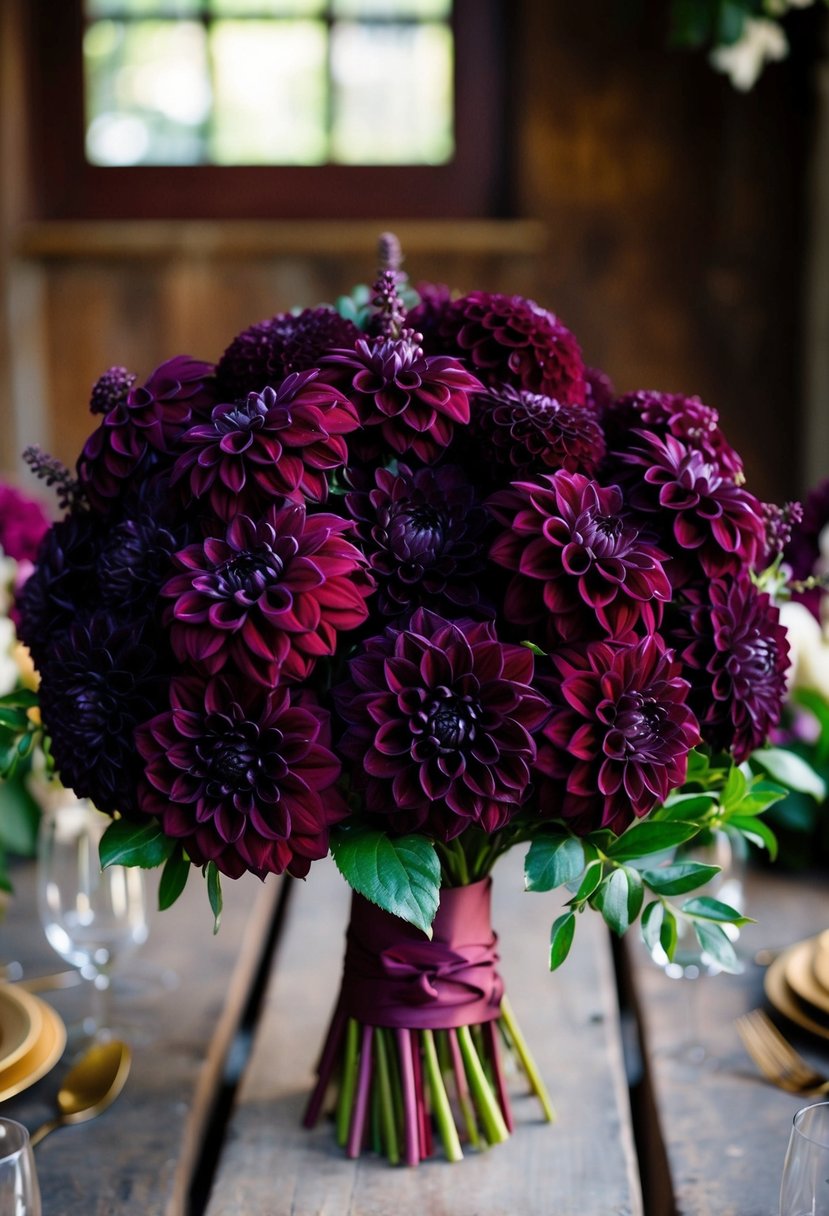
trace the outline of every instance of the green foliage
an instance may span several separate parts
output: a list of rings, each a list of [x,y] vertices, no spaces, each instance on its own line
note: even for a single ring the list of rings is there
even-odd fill
[[[347,825],[336,828],[331,837],[331,850],[337,866],[345,879],[354,890],[384,910],[414,925],[431,938],[431,925],[438,907],[441,877],[440,862],[433,843],[419,834],[393,838],[383,831],[361,826]]]
[[[172,906],[183,892],[191,869],[191,863],[184,853],[182,847],[178,846],[172,851],[164,864],[159,884],[158,897],[158,908],[163,911]]]
[[[208,897],[214,919],[213,930],[214,935],[218,933],[220,927],[223,905],[220,873],[215,863],[210,860],[204,869],[206,880]]]
[[[102,836],[99,846],[99,853],[102,869],[112,865],[135,866],[145,869],[151,869],[165,862],[175,848],[175,842],[164,834],[159,824],[154,820],[144,824],[137,824],[131,821],[121,819],[112,821]]]

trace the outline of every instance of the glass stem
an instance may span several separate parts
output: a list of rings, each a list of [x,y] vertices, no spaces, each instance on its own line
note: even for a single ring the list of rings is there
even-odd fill
[[[98,970],[92,981],[92,992],[90,1005],[91,1033],[93,1037],[108,1037],[111,1027],[112,993],[112,980],[111,973],[106,970]]]

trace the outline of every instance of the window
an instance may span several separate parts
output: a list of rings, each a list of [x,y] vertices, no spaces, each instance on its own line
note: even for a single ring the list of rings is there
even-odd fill
[[[34,166],[38,211],[43,218],[402,217],[498,214],[501,143],[499,0],[191,0],[31,0],[32,81],[35,146],[44,150]]]

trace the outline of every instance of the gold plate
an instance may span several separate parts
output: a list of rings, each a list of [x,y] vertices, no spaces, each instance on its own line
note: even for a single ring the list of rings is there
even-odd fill
[[[52,1007],[38,1000],[41,1007],[42,1023],[41,1032],[36,1043],[25,1056],[9,1067],[0,1070],[0,1103],[22,1092],[48,1073],[58,1061],[63,1053],[66,1041],[66,1030],[62,1020]]]
[[[811,939],[801,943],[790,952],[784,974],[789,987],[798,998],[820,1015],[829,1014],[829,992],[822,987],[815,977],[813,965],[819,939]]]
[[[25,1056],[35,1044],[42,1030],[42,1020],[41,1003],[26,991],[3,983],[0,987],[0,1072],[12,1065]]]
[[[786,980],[786,972],[793,954],[798,951],[804,952],[810,959],[815,939],[810,939],[793,946],[781,953],[767,969],[764,981],[765,993],[772,1006],[795,1024],[822,1038],[829,1040],[829,1024],[820,1023],[804,1009],[791,990]]]
[[[815,977],[824,989],[829,993],[829,930],[825,930],[818,938],[813,959],[813,970]]]

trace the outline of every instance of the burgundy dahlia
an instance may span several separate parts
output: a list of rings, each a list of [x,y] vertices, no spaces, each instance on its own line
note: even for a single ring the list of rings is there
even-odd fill
[[[309,370],[317,365],[322,355],[334,348],[352,346],[360,335],[356,327],[330,307],[307,308],[299,313],[283,313],[249,327],[234,339],[217,365],[216,376],[220,391],[230,400],[245,399],[250,392],[260,393],[267,386],[275,388],[291,373]]]
[[[585,371],[580,349],[573,335],[556,316],[529,299],[477,291],[452,302],[446,309],[440,325],[440,334],[444,349],[460,350],[478,376],[489,385],[506,384],[550,397],[565,404],[585,404]]]
[[[125,397],[116,387],[113,397],[116,403],[105,413],[99,426],[86,441],[77,466],[80,484],[93,507],[107,513],[127,489],[141,481],[154,466],[170,462],[178,437],[198,418],[208,413],[215,401],[212,365],[182,355],[159,365],[143,386],[130,388]],[[104,400],[106,386],[102,387],[104,376],[93,391],[93,408],[98,409]]]
[[[101,811],[129,813],[134,809],[136,787],[141,768],[133,740],[135,726],[157,713],[164,699],[165,681],[157,669],[157,650],[143,639],[140,628],[118,625],[107,611],[100,611],[73,622],[70,628],[38,653],[37,660],[41,678],[39,697],[44,727],[51,740],[51,751],[62,782],[80,796],[89,797]]]
[[[713,579],[690,613],[690,632],[693,639],[681,655],[692,689],[690,703],[699,717],[703,739],[715,749],[730,751],[739,764],[761,745],[779,722],[786,693],[786,675],[789,663],[789,643],[777,608],[766,593],[759,590],[746,572],[733,579]]]
[[[96,571],[101,601],[121,619],[153,616],[162,584],[173,571],[173,555],[187,544],[194,530],[188,520],[173,517],[164,500],[151,495],[139,495],[131,502],[122,519],[107,531],[98,559]]]
[[[226,522],[239,512],[255,515],[283,497],[324,502],[328,491],[326,472],[343,466],[348,455],[343,435],[359,425],[354,409],[340,392],[319,380],[317,369],[291,374],[277,386],[250,393],[245,400],[215,406],[210,421],[194,426],[181,439],[185,452],[178,460],[173,471],[173,482],[186,481],[187,488],[197,498],[207,498],[215,514]]]
[[[670,521],[664,534],[666,544],[681,557],[696,556],[709,577],[738,572],[742,568],[754,566],[765,550],[765,528],[761,504],[748,492],[721,474],[717,466],[707,461],[703,453],[668,435],[663,439],[650,432],[637,432],[637,445],[625,459],[634,466],[645,470],[633,499],[636,507],[644,512],[657,513],[661,521]]]
[[[383,469],[376,470],[373,486],[347,493],[345,500],[349,513],[357,522],[363,548],[378,586],[377,606],[382,613],[395,617],[425,605],[435,607],[443,602],[467,608],[479,603],[479,579],[485,565],[485,552],[482,534],[488,521],[485,511],[478,505],[476,493],[460,469],[450,465],[413,471],[401,463],[396,473]]]
[[[814,487],[807,496],[803,504],[803,516],[785,549],[785,559],[791,568],[794,579],[802,582],[814,575],[826,575],[821,550],[821,535],[829,524],[829,478]],[[793,598],[804,602],[816,618],[820,620],[821,589],[817,587],[806,591],[795,593]]]
[[[34,562],[40,544],[49,526],[49,521],[40,503],[10,485],[0,482],[0,553],[18,562]]]
[[[451,443],[457,425],[468,425],[470,414],[470,394],[481,389],[481,384],[457,359],[445,356],[425,356],[420,344],[420,335],[405,329],[398,337],[360,338],[353,350],[335,350],[322,361],[338,368],[338,383],[342,382],[358,409],[360,421],[365,428],[377,428],[378,439],[399,456],[410,452],[425,463],[433,463]],[[371,435],[357,442],[356,449],[364,456],[370,451]]]
[[[728,442],[720,427],[717,411],[703,403],[699,398],[655,391],[639,391],[622,396],[610,404],[604,420],[609,446],[616,452],[626,451],[635,444],[639,431],[645,430],[663,439],[670,435],[690,449],[700,452],[707,463],[714,465],[724,479],[739,482],[743,480],[741,459]]]
[[[407,313],[405,325],[423,335],[423,347],[427,354],[445,353],[444,347],[439,338],[440,327],[446,312],[452,301],[451,289],[443,284],[423,282],[416,285],[418,303]]]
[[[337,708],[348,726],[339,750],[352,761],[351,774],[355,787],[364,792],[367,811],[382,816],[394,831],[425,830],[443,840],[453,839],[473,823],[490,833],[502,827],[519,811],[528,794],[536,747],[533,737],[550,711],[547,700],[531,687],[534,659],[528,648],[500,643],[491,623],[450,622],[426,610],[417,611],[405,630],[390,629],[367,642],[350,664],[350,680],[335,690]]]
[[[471,430],[476,437],[483,461],[492,464],[504,480],[560,468],[593,476],[605,454],[605,443],[602,430],[592,410],[582,405],[568,405],[547,396],[506,386],[497,386],[473,399]]]
[[[279,677],[293,681],[306,679],[318,657],[335,653],[339,633],[358,627],[369,613],[365,601],[374,586],[364,569],[365,558],[343,535],[352,525],[339,517],[323,513],[307,516],[303,506],[291,504],[280,509],[270,508],[259,521],[237,514],[221,537],[212,537],[179,551],[172,560],[178,571],[162,588],[161,595],[172,601],[165,614],[174,653],[181,662],[190,662],[212,676],[224,669],[234,669],[251,681],[271,688]]]
[[[585,403],[603,423],[607,411],[613,403],[615,396],[615,389],[609,376],[602,369],[587,367],[585,371]]]
[[[661,605],[671,598],[671,587],[663,565],[666,555],[645,536],[625,511],[622,493],[617,486],[604,487],[580,474],[562,470],[530,482],[518,482],[489,499],[490,510],[504,527],[489,552],[493,561],[513,572],[504,603],[504,614],[511,624],[533,627],[540,641],[553,645],[561,641],[572,642],[603,634],[619,639],[654,630],[661,616]]]
[[[76,618],[100,603],[97,575],[97,562],[103,542],[103,533],[99,520],[88,510],[69,515],[53,524],[41,542],[33,570],[17,597],[18,635],[29,648],[37,665],[41,664],[53,640],[65,632]]]
[[[305,877],[312,861],[327,855],[329,827],[346,816],[347,809],[335,785],[341,768],[330,748],[328,716],[309,696],[300,704],[292,704],[287,689],[268,692],[242,683],[237,687],[218,676],[205,684],[196,677],[179,677],[170,684],[170,708],[140,725],[134,737],[145,766],[138,793],[139,811],[157,817],[165,834],[181,842],[192,861],[201,866],[212,860],[221,872],[235,879],[247,869],[262,878],[269,872]]]
[[[552,658],[560,678],[554,711],[539,737],[536,774],[541,812],[548,817],[564,817],[575,831],[582,834],[604,827],[620,833],[637,817],[645,816],[685,780],[688,751],[701,742],[697,722],[686,702],[689,685],[681,676],[681,669],[656,635],[632,645],[598,642],[564,651]]]

